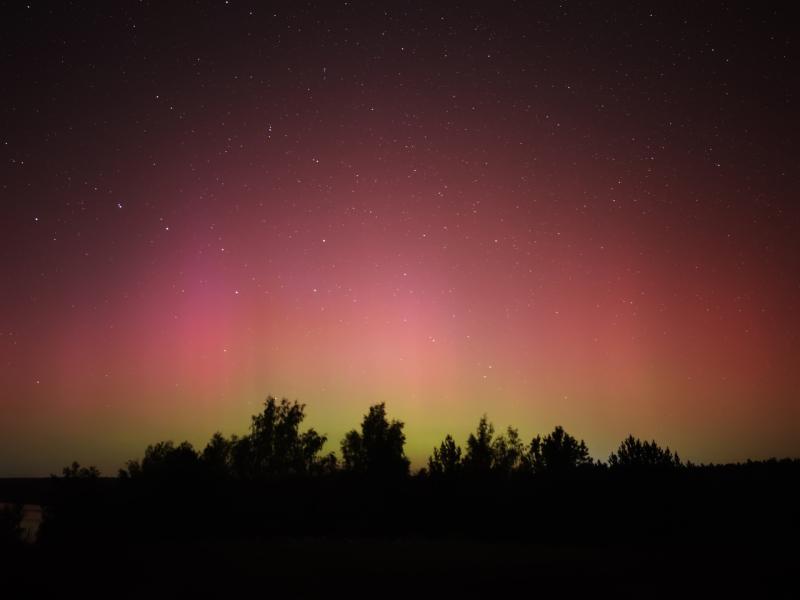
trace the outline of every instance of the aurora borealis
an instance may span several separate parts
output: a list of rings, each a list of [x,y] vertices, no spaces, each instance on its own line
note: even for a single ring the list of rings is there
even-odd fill
[[[353,2],[271,5],[233,1],[204,3],[6,3],[2,9],[0,312],[0,475],[45,475],[76,459],[111,473],[154,440],[187,439],[200,448],[215,430],[242,434],[267,393],[305,402],[309,425],[328,435],[331,450],[374,402],[386,401],[390,415],[406,422],[407,454],[418,467],[447,432],[462,441],[485,411],[498,428],[515,424],[526,439],[557,424],[585,439],[594,458],[603,459],[629,433],[669,445],[694,462],[800,455],[800,206],[798,202],[797,35],[786,7],[766,6],[570,3],[382,4]]]

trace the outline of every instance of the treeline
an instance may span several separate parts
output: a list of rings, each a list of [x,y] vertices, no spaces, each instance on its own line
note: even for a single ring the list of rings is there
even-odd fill
[[[687,536],[717,543],[785,537],[800,531],[796,507],[800,501],[800,461],[786,459],[728,465],[692,465],[668,448],[629,435],[605,461],[593,460],[585,443],[560,427],[525,441],[514,427],[498,433],[485,415],[462,446],[449,434],[433,449],[425,467],[412,474],[405,450],[404,422],[388,417],[384,403],[371,406],[359,425],[342,438],[338,455],[324,451],[326,436],[304,426],[305,406],[269,397],[260,412],[252,417],[247,435],[227,437],[216,432],[201,451],[187,443],[161,442],[148,446],[142,458],[129,461],[114,479],[100,477],[97,469],[75,463],[50,480],[50,489],[40,501],[46,510],[40,538],[44,544],[71,544],[78,540],[116,544],[130,541],[202,539],[408,537],[508,540],[554,544],[637,543],[642,540],[681,540]]]
[[[103,598],[133,585],[137,596],[152,595],[157,579],[171,581],[170,597],[186,596],[187,585],[198,598],[269,592],[295,597],[303,585],[320,595],[335,587],[385,594],[407,579],[417,594],[430,595],[439,583],[441,595],[453,596],[453,584],[463,581],[463,597],[471,597],[476,581],[485,580],[485,596],[496,595],[497,584],[530,592],[549,580],[553,591],[564,597],[562,586],[584,572],[585,596],[594,595],[602,581],[638,597],[653,590],[653,582],[672,581],[674,591],[662,597],[686,596],[688,582],[701,572],[712,582],[711,596],[719,591],[719,570],[750,574],[759,585],[749,597],[768,597],[762,581],[796,581],[796,545],[800,528],[800,461],[785,459],[726,465],[695,465],[684,461],[671,449],[629,435],[605,461],[593,460],[585,442],[560,427],[525,440],[514,427],[497,432],[485,415],[461,444],[449,434],[433,448],[424,468],[412,474],[405,450],[404,423],[389,416],[383,403],[369,407],[359,426],[344,435],[336,454],[325,451],[326,436],[304,425],[304,405],[268,397],[244,436],[215,434],[201,450],[186,442],[163,441],[147,447],[142,457],[127,462],[116,477],[101,477],[98,469],[74,463],[48,480],[0,482],[0,498],[14,502],[43,504],[44,517],[37,545],[26,547],[19,541],[19,505],[0,511],[0,559],[9,569],[43,585],[51,598],[67,582],[76,582],[87,565],[102,575]]]
[[[119,474],[122,479],[157,479],[203,477],[251,480],[330,475],[341,473],[377,479],[396,479],[410,476],[410,462],[404,452],[405,438],[403,421],[388,418],[384,402],[371,406],[361,422],[360,429],[349,431],[340,442],[341,459],[334,452],[322,453],[327,437],[312,428],[301,430],[305,415],[305,405],[269,396],[261,413],[252,416],[248,435],[225,437],[221,432],[216,432],[200,452],[187,442],[162,441],[147,447],[141,460],[129,460]],[[562,474],[595,468],[644,469],[675,469],[685,466],[677,454],[653,441],[643,441],[631,436],[625,439],[605,463],[591,459],[587,445],[558,426],[549,434],[536,436],[528,442],[523,441],[518,430],[511,426],[497,436],[494,426],[484,414],[463,448],[448,434],[427,460],[427,466],[416,473],[417,477],[434,479],[494,475],[508,477],[543,474]],[[83,467],[76,463],[62,470],[65,478],[89,478],[100,476],[95,467]]]

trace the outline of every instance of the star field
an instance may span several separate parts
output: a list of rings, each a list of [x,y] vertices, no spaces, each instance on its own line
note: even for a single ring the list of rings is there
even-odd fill
[[[499,425],[516,424],[526,436],[561,424],[585,438],[595,458],[604,458],[627,433],[660,440],[698,462],[799,454],[800,268],[797,129],[797,37],[787,8],[722,5],[669,7],[654,3],[449,4],[340,2],[267,4],[231,2],[7,3],[2,9],[0,297],[0,474],[47,474],[74,459],[96,463],[109,473],[154,440],[180,437],[200,445],[214,430],[240,434],[267,393],[305,401],[310,424],[329,435],[331,449],[372,403],[382,401],[406,424],[409,457],[419,466],[444,433],[464,438],[485,411]]]

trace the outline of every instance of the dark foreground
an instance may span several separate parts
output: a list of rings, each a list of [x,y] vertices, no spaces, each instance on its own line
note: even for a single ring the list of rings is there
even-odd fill
[[[416,477],[381,482],[338,476],[276,481],[246,482],[195,479],[141,480],[0,480],[0,495],[5,501],[39,503],[46,509],[39,540],[35,545],[8,545],[1,551],[2,598],[183,598],[384,597],[494,598],[513,593],[524,597],[703,598],[797,598],[800,594],[800,462],[786,461],[719,467],[696,467],[665,471],[615,471],[595,469],[567,477],[539,477],[518,479],[468,478],[445,480]]]
[[[587,547],[447,540],[303,540],[277,539],[266,541],[165,542],[109,547],[103,546],[30,548],[5,562],[3,581],[17,593],[6,597],[212,598],[327,597],[494,597],[513,592],[528,596],[644,598],[730,597],[743,598],[798,598],[797,551],[792,549],[707,546],[681,546],[658,548],[620,545]]]

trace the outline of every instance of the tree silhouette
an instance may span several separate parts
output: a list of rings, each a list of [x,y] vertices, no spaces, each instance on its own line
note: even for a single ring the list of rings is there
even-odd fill
[[[99,478],[100,474],[99,470],[94,466],[82,467],[76,460],[72,464],[62,469],[62,476],[66,479],[95,479]]]
[[[366,471],[366,460],[364,456],[362,437],[355,429],[347,432],[340,444],[343,458],[343,465],[346,470],[353,472],[362,471]]]
[[[126,463],[127,471],[120,471],[132,478],[144,477],[144,478],[165,480],[178,477],[182,479],[194,477],[200,473],[200,459],[192,446],[187,440],[176,446],[171,440],[150,445],[146,448],[144,457],[141,462],[131,460]]]
[[[231,472],[233,444],[235,440],[228,440],[219,432],[215,432],[203,451],[200,457],[203,466],[209,474],[215,477],[223,477],[228,476]]]
[[[524,454],[524,446],[519,436],[518,430],[509,426],[505,434],[495,438],[492,444],[493,468],[497,473],[508,476],[519,469],[522,462],[522,458]]]
[[[138,478],[142,476],[141,468],[141,464],[138,460],[133,459],[126,461],[124,468],[119,469],[119,478],[122,479]]]
[[[492,445],[494,433],[494,427],[488,420],[485,414],[480,419],[476,432],[469,435],[467,442],[467,447],[463,463],[466,471],[473,474],[486,473],[490,472],[494,461],[494,454]]]
[[[578,467],[592,465],[592,460],[589,455],[587,446],[583,440],[579,441],[566,432],[561,426],[556,426],[553,432],[543,437],[537,435],[530,444],[525,461],[526,465],[535,473],[562,473]]]
[[[148,446],[141,461],[129,461],[125,474],[131,482],[96,481],[98,470],[74,463],[39,492],[26,484],[10,498],[16,500],[29,493],[41,494],[45,511],[39,543],[68,549],[80,542],[190,540],[303,539],[436,537],[517,542],[534,538],[562,545],[563,539],[594,542],[598,539],[670,541],[692,531],[726,541],[732,536],[750,536],[756,549],[765,530],[783,531],[792,521],[800,461],[765,461],[743,465],[704,465],[680,470],[681,460],[671,450],[628,436],[609,458],[610,468],[584,468],[593,464],[584,441],[575,438],[559,426],[524,445],[515,427],[498,431],[484,414],[462,448],[449,434],[432,449],[424,476],[408,477],[409,462],[404,453],[404,423],[388,418],[384,403],[369,407],[358,428],[348,432],[340,443],[345,473],[337,473],[336,456],[320,452],[325,437],[303,427],[304,405],[270,397],[251,419],[250,431],[243,438],[214,433],[200,454],[188,443],[161,442]],[[19,515],[0,515],[0,548],[18,535]],[[693,495],[701,496],[700,510],[682,500]],[[430,553],[438,566],[446,552]],[[597,505],[594,511],[585,511],[587,497]],[[741,504],[734,508],[727,500],[734,496]],[[718,520],[707,528],[705,522],[711,515]],[[4,481],[0,478],[0,493],[5,498]],[[719,515],[709,507],[722,507]]]
[[[480,474],[494,473],[507,476],[519,469],[521,465],[525,450],[517,429],[508,427],[505,433],[495,437],[495,430],[493,425],[484,414],[481,418],[475,432],[470,434],[467,441],[467,450],[463,460],[463,468],[467,473]]]
[[[403,432],[404,423],[397,420],[387,421],[385,403],[380,403],[370,407],[361,424],[361,432],[353,430],[347,433],[341,443],[341,447],[345,469],[351,472],[363,474],[373,477],[385,477],[389,478],[407,476],[410,462],[404,453],[405,436]]]
[[[432,477],[450,477],[461,471],[461,458],[462,450],[455,442],[451,435],[448,434],[438,448],[434,448],[432,456],[428,460],[428,471]]]
[[[315,464],[315,473],[322,475],[331,475],[337,472],[339,466],[339,462],[335,453],[330,451],[329,453],[321,457]]]
[[[318,455],[326,441],[326,436],[320,435],[312,428],[300,433],[300,425],[305,417],[305,406],[295,401],[291,403],[285,398],[278,403],[274,397],[270,396],[265,401],[263,412],[252,417],[249,443],[254,474],[258,476],[268,476],[300,474],[307,474],[313,472],[318,463]]]
[[[620,445],[616,452],[611,454],[608,462],[611,467],[624,468],[673,468],[683,466],[677,453],[672,453],[668,447],[663,449],[654,441],[641,441],[630,434]]]
[[[232,475],[241,479],[245,479],[253,477],[254,473],[254,462],[252,458],[252,446],[250,436],[239,437],[234,435],[231,439],[230,444],[230,467]]]

